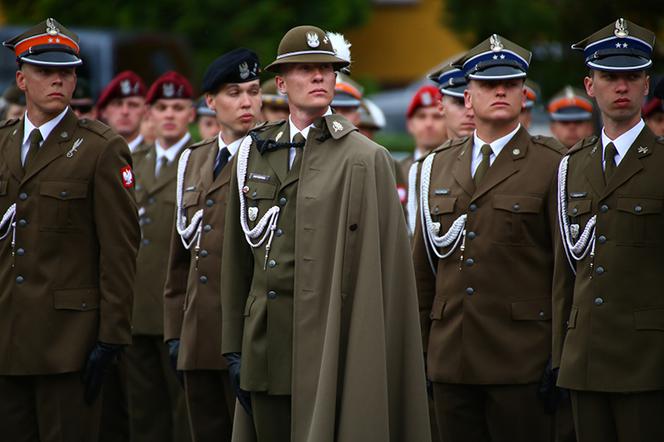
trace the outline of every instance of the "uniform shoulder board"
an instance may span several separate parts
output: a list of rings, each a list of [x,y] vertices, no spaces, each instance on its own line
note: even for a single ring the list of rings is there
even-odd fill
[[[206,139],[201,140],[187,147],[192,150],[197,148],[203,146],[207,145],[216,141],[217,137],[218,136],[214,136]]]
[[[457,146],[461,145],[467,142],[469,138],[470,137],[466,136],[464,137],[452,139],[449,139],[446,141],[440,146],[431,151],[436,153]]]
[[[531,141],[537,144],[542,145],[559,153],[563,154],[567,153],[565,147],[556,139],[552,137],[537,135],[531,137]]]
[[[657,142],[661,144],[664,144],[664,136],[657,136],[656,139]]]
[[[567,154],[571,154],[581,150],[589,146],[595,145],[596,141],[597,143],[598,137],[594,135],[593,136],[587,137],[578,142],[567,152]]]
[[[287,120],[278,120],[276,121],[266,121],[256,124],[251,130],[250,128],[250,132],[261,132],[269,129],[270,128],[283,124]]]
[[[332,115],[325,116],[324,120],[327,126],[328,131],[332,138],[336,140],[341,138],[351,132],[352,132],[358,129],[344,117],[338,114],[330,114]]]
[[[20,119],[7,119],[9,120],[4,120],[0,121],[0,128],[6,127],[14,125],[20,121]]]
[[[116,134],[110,127],[103,123],[97,120],[93,120],[85,118],[83,119],[79,119],[78,124],[80,127],[85,128],[105,138],[109,138]]]

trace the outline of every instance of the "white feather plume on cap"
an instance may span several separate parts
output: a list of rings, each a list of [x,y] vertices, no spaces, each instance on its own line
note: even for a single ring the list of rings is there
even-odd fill
[[[331,43],[337,57],[340,58],[349,63],[347,67],[341,69],[342,72],[350,73],[351,55],[350,49],[351,43],[346,40],[343,34],[331,32],[327,32],[327,35]]]

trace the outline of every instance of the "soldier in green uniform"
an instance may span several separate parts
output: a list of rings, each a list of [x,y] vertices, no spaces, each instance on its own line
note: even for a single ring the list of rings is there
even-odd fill
[[[594,126],[592,121],[593,115],[593,103],[585,93],[570,86],[566,86],[560,91],[549,101],[547,109],[551,120],[550,129],[555,138],[568,149],[569,149],[584,138],[591,136],[594,131]]]
[[[5,90],[2,95],[2,99],[4,100],[4,106],[0,112],[0,120],[6,120],[22,118],[22,117],[25,112],[26,103],[25,94],[16,85],[13,81]]]
[[[641,108],[649,89],[648,75],[655,38],[653,32],[621,18],[571,47],[584,52],[585,64],[590,71],[584,82],[586,92],[596,100],[604,124],[600,136],[586,138],[571,149],[559,166],[557,195],[560,231],[562,238],[556,251],[556,276],[554,280],[554,339],[553,366],[559,368],[558,384],[570,390],[578,441],[651,442],[664,440],[664,302],[660,289],[664,284],[663,267],[664,221],[664,139],[655,136],[641,119]]]
[[[262,121],[278,121],[286,119],[289,115],[288,104],[288,98],[277,90],[275,80],[272,78],[265,81],[261,84],[262,110]]]
[[[260,118],[261,101],[258,58],[254,52],[241,48],[220,56],[208,68],[203,80],[206,103],[215,114],[216,122],[223,129],[214,136],[193,145],[182,154],[178,168],[176,203],[176,221],[172,235],[168,273],[164,293],[164,338],[172,350],[173,363],[183,372],[186,402],[193,442],[230,441],[235,395],[230,387],[227,366],[221,354],[221,323],[220,274],[225,215],[231,176],[231,162],[237,153],[241,140]]]
[[[418,179],[421,197],[415,233],[413,257],[418,286],[422,330],[427,360],[428,377],[433,383],[433,394],[441,439],[447,442],[502,441],[549,442],[554,434],[551,413],[538,398],[539,383],[551,353],[551,292],[555,215],[555,174],[562,147],[553,138],[533,137],[519,124],[519,117],[525,98],[524,83],[530,60],[531,52],[495,34],[464,55],[453,65],[464,72],[469,81],[465,93],[465,105],[473,110],[476,128],[472,136],[449,141],[424,159]]]
[[[222,350],[229,363],[229,372],[242,407],[237,407],[234,432],[240,441],[255,432],[258,441],[284,441],[301,442],[430,440],[423,368],[413,273],[408,257],[409,243],[389,153],[363,136],[344,117],[331,113],[336,71],[348,64],[335,53],[327,34],[315,26],[301,26],[291,29],[280,42],[277,59],[266,68],[277,73],[276,87],[289,98],[289,120],[266,124],[254,130],[241,143],[234,165],[225,227],[221,280],[222,320]],[[253,425],[240,425],[244,410],[252,414]]]
[[[130,319],[136,254],[140,235],[133,193],[134,181],[130,153],[124,140],[100,122],[77,118],[69,106],[76,83],[76,66],[80,65],[78,36],[50,18],[4,43],[17,57],[16,85],[26,96],[26,112],[22,119],[4,121],[0,130],[0,270],[0,430],[6,441],[84,442],[97,441],[102,401],[99,397],[105,373],[123,348],[131,342]]]
[[[126,352],[132,440],[143,442],[187,441],[190,437],[182,388],[170,363],[168,346],[163,342],[164,329],[163,320],[163,295],[168,263],[168,256],[175,213],[177,163],[181,152],[192,143],[188,128],[194,117],[192,88],[188,80],[178,73],[170,71],[157,78],[148,91],[146,98],[155,127],[156,141],[143,153],[135,154],[136,166],[136,192],[142,236],[137,262],[132,324],[133,344]]]

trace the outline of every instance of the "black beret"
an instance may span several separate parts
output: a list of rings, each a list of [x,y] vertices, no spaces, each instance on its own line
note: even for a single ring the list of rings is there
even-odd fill
[[[203,92],[214,93],[222,84],[237,83],[243,83],[255,80],[259,78],[260,69],[258,57],[253,51],[243,48],[238,48],[222,55],[216,59],[209,65],[203,78],[202,87]]]

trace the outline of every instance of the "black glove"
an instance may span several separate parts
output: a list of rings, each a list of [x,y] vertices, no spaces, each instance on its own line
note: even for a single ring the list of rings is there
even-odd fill
[[[183,376],[182,371],[178,370],[177,366],[178,358],[179,353],[180,339],[171,339],[166,342],[169,350],[169,358],[170,364],[177,378],[182,386],[184,381]]]
[[[110,368],[116,361],[124,347],[123,345],[109,344],[98,341],[92,350],[89,355],[82,373],[82,380],[85,386],[84,391],[84,397],[86,402],[90,405],[94,402],[102,389],[104,377]]]
[[[544,406],[545,410],[548,414],[553,414],[556,412],[558,405],[563,397],[568,394],[566,390],[556,386],[558,375],[558,368],[552,370],[552,362],[550,357],[541,378],[537,393]]]
[[[227,362],[229,373],[229,380],[237,398],[241,405],[250,416],[252,416],[251,398],[249,392],[245,391],[240,388],[240,379],[241,357],[241,353],[227,353],[223,355]]]

